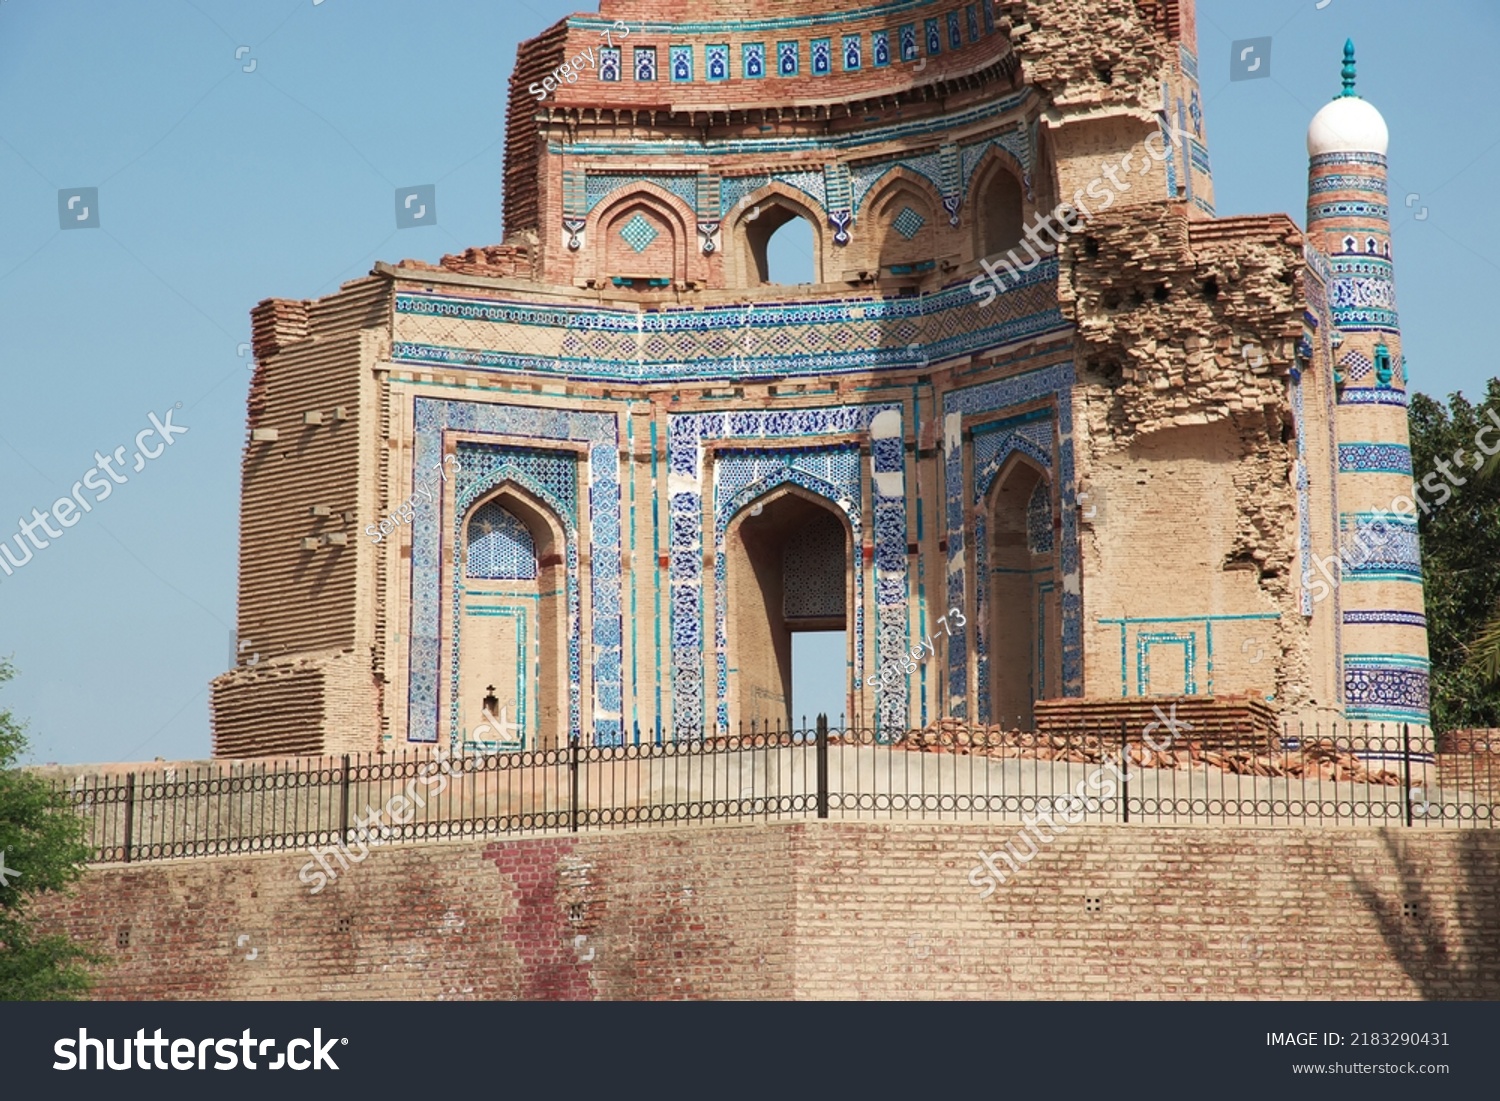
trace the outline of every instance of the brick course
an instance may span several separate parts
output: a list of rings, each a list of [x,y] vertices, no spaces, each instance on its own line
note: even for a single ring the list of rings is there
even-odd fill
[[[115,958],[96,994],[105,999],[428,999],[971,998],[1008,999],[1252,998],[1385,999],[1500,998],[1500,834],[1484,831],[1099,826],[1066,832],[985,900],[967,878],[981,850],[992,852],[1016,834],[1015,825],[796,823],[393,847],[377,851],[314,896],[297,880],[305,852],[93,870],[73,897],[52,902],[49,923],[105,947]]]

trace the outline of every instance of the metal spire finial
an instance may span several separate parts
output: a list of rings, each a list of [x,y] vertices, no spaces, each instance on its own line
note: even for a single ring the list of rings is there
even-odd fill
[[[1343,55],[1342,78],[1343,89],[1340,98],[1356,96],[1355,89],[1356,72],[1355,49],[1353,41],[1349,37],[1344,46]]]

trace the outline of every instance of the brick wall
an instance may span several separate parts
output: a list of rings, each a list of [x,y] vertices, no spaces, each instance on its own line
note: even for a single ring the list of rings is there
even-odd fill
[[[1500,831],[1095,827],[1063,834],[986,899],[967,879],[980,858],[1014,837],[1016,826],[804,822],[378,849],[314,896],[298,878],[306,853],[95,869],[74,896],[50,907],[50,923],[103,946],[117,961],[103,976],[97,996],[110,999],[1039,998],[1500,998]]]

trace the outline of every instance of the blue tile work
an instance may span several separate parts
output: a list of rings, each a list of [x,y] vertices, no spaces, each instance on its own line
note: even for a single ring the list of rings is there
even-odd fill
[[[924,33],[927,56],[931,57],[941,53],[942,49],[942,43],[938,19],[934,18],[924,19]]]
[[[1297,495],[1299,528],[1298,539],[1301,580],[1299,598],[1299,610],[1304,617],[1313,615],[1313,601],[1311,592],[1312,574],[1312,556],[1310,486],[1307,468],[1307,436],[1312,427],[1306,421],[1304,390],[1300,371],[1294,374],[1289,383],[1296,429],[1296,454],[1294,480]]]
[[[539,450],[549,442],[574,441],[589,445],[586,477],[589,488],[590,593],[594,631],[589,653],[594,665],[594,727],[591,739],[597,744],[617,744],[621,734],[620,654],[622,649],[619,443],[616,415],[611,414],[414,397],[414,470],[423,472],[442,462],[444,438],[449,431],[535,440]],[[568,529],[567,570],[570,579],[579,575],[579,546],[576,507],[560,497],[560,464],[578,465],[573,452],[553,452],[544,456],[524,448],[511,448],[517,457],[483,458],[483,445],[459,444],[462,465],[455,514],[444,522],[430,510],[419,510],[413,523],[410,692],[408,722],[408,741],[432,743],[439,739],[438,687],[444,562],[457,577],[463,514],[471,504],[505,477],[511,477],[549,505]],[[580,734],[582,645],[577,581],[569,585],[569,733]],[[449,672],[457,705],[459,586],[450,585],[455,644]]]
[[[494,580],[534,580],[537,576],[537,557],[534,542],[529,531],[521,521],[497,502],[489,502],[476,511],[469,521],[467,537],[467,556],[466,577]]]
[[[977,426],[974,434],[972,464],[974,474],[973,501],[978,506],[987,495],[996,476],[1012,453],[1019,451],[1034,459],[1049,473],[1053,468],[1053,448],[1055,431],[1052,423],[1050,410],[1041,410],[1031,415],[1002,422]]]
[[[697,195],[697,176],[691,173],[669,174],[641,174],[589,172],[584,179],[584,190],[585,200],[580,214],[592,211],[602,201],[617,192],[628,189],[637,189],[641,183],[654,185],[681,199],[690,210],[695,206]]]
[[[1401,390],[1376,387],[1344,387],[1338,395],[1338,405],[1363,404],[1386,405],[1404,407],[1408,405],[1407,394]]]
[[[779,42],[777,47],[778,65],[778,73],[782,76],[796,76],[800,70],[800,43],[793,41],[791,42]]]
[[[703,636],[703,535],[701,523],[706,445],[720,443],[742,453],[761,439],[802,439],[867,432],[878,415],[890,413],[899,429],[900,406],[879,404],[773,411],[744,410],[724,413],[684,413],[670,416],[668,434],[669,560],[671,663],[674,737],[686,739],[703,737],[710,721],[704,682],[704,659],[710,651]],[[876,661],[883,664],[903,649],[907,628],[906,495],[884,496],[878,490],[874,502],[874,581],[876,601]],[[906,699],[882,694],[878,722],[883,730],[905,729]],[[791,462],[783,471],[786,480],[822,481],[817,468]],[[724,502],[726,516],[764,490],[748,487]],[[727,721],[726,699],[716,697],[712,717],[718,724]],[[889,461],[873,455],[874,474],[903,472],[904,462],[893,471],[884,469]],[[823,472],[833,477],[843,460],[828,456]],[[856,652],[855,677],[863,674],[862,655]],[[856,607],[856,630],[863,631],[861,606]],[[716,608],[715,628],[720,629]]]
[[[899,55],[901,61],[914,61],[918,55],[918,40],[916,24],[906,24],[900,26],[898,30],[899,42]]]
[[[600,47],[599,80],[607,82],[617,82],[621,81],[622,61],[621,47]]]
[[[829,75],[832,71],[832,49],[831,40],[827,38],[813,39],[810,44],[810,54],[812,71],[813,75]]]
[[[1359,381],[1369,374],[1373,369],[1373,361],[1361,352],[1357,350],[1352,350],[1343,356],[1339,363],[1345,381]]]
[[[695,379],[838,374],[885,368],[898,370],[1068,328],[1055,297],[1056,259],[1049,257],[986,307],[961,282],[932,294],[902,298],[862,297],[759,307],[748,313],[742,306],[674,307],[650,313],[586,306],[543,307],[526,301],[426,293],[398,293],[393,361],[405,364],[455,364],[535,375],[619,382],[660,382]],[[477,349],[408,338],[414,334],[441,339],[450,323],[457,339],[472,339],[480,321],[506,327]],[[562,355],[494,349],[523,348],[532,328],[540,339],[562,330]],[[450,319],[434,329],[418,323],[428,319]]]
[[[657,77],[657,55],[655,47],[633,47],[634,63],[634,73],[636,81],[655,81]]]
[[[1076,377],[1072,363],[1064,363],[949,392],[942,395],[945,426],[951,416],[995,412],[1046,399],[1053,401],[1057,425],[1058,453],[1057,481],[1063,522],[1059,568],[1062,579],[1063,695],[1076,696],[1082,693],[1081,601],[1072,433],[1071,391]],[[948,553],[948,606],[964,607],[967,578],[965,520],[970,513],[963,475],[963,449],[945,430],[944,506]],[[963,662],[952,662],[949,668],[949,711],[954,717],[968,718],[968,670]],[[967,652],[966,626],[955,630],[952,652]]]
[[[995,29],[993,8],[994,0],[982,0],[982,10],[983,22],[986,34],[993,34]]]
[[[659,236],[658,232],[644,216],[637,213],[620,229],[620,235],[634,252],[639,253],[643,251]]]
[[[969,4],[965,9],[967,34],[970,42],[977,41],[980,37],[978,16],[976,4]]]
[[[909,206],[904,206],[892,222],[892,228],[906,240],[912,240],[925,224],[925,219]]]
[[[1182,646],[1183,678],[1183,695],[1197,695],[1196,668],[1196,655],[1197,639],[1196,632],[1141,632],[1137,637],[1137,696],[1146,696],[1154,694],[1169,694],[1164,690],[1153,692],[1151,684],[1151,651],[1153,647]]]
[[[962,48],[963,43],[960,26],[960,19],[957,11],[948,11],[946,15],[949,49],[958,50]]]
[[[1346,716],[1352,720],[1400,721],[1427,724],[1430,715],[1429,664],[1426,659],[1403,655],[1381,654],[1348,654],[1345,659],[1345,680]]]
[[[1309,192],[1313,195],[1334,191],[1362,191],[1371,195],[1383,197],[1387,195],[1386,181],[1381,177],[1355,174],[1332,174],[1313,178],[1310,182]]]
[[[1020,176],[1028,176],[1033,168],[1032,147],[1026,127],[1018,126],[1013,130],[961,146],[961,189],[966,196],[974,172],[992,150],[998,150],[1013,164]]]
[[[889,65],[891,60],[890,39],[888,30],[876,30],[872,32],[871,50],[872,64],[876,67],[884,67]]]
[[[1049,486],[1044,482],[1039,482],[1036,487],[1028,504],[1027,526],[1028,546],[1032,554],[1044,554],[1051,553],[1054,547],[1053,513]]]
[[[749,503],[781,485],[791,483],[815,493],[843,513],[850,524],[855,570],[854,648],[856,655],[863,654],[864,632],[863,601],[866,572],[858,550],[862,540],[860,455],[855,447],[801,449],[794,451],[718,451],[714,464],[715,627],[714,652],[716,668],[716,722],[719,730],[728,730],[728,592],[726,535],[729,522]]]
[[[742,76],[746,79],[758,79],[765,76],[766,51],[764,43],[742,43]]]
[[[683,45],[674,45],[669,48],[670,77],[673,82],[691,82],[693,78],[693,51],[691,46]]]
[[[1346,610],[1343,614],[1344,625],[1385,625],[1415,627],[1425,630],[1427,626],[1427,617],[1422,613],[1393,609],[1383,610]]]
[[[1028,86],[1010,95],[988,100],[969,108],[878,126],[868,126],[846,132],[801,136],[718,138],[681,138],[633,141],[592,139],[571,141],[548,140],[548,152],[553,155],[624,156],[636,157],[661,155],[682,158],[740,154],[763,155],[805,152],[821,158],[831,151],[859,149],[905,139],[918,139],[961,132],[971,125],[1002,118],[1028,106],[1038,95]]]
[[[862,53],[861,36],[856,34],[842,36],[842,58],[844,71],[858,71],[861,67]]]
[[[1340,552],[1342,577],[1347,582],[1377,580],[1396,580],[1420,583],[1422,577],[1417,522],[1415,518],[1392,513],[1355,513],[1342,515],[1340,527]]]
[[[729,79],[729,44],[714,44],[705,46],[705,67],[708,80],[713,81],[723,81]]]
[[[1406,445],[1368,442],[1339,444],[1338,453],[1340,473],[1387,473],[1411,476],[1413,471],[1410,449]]]

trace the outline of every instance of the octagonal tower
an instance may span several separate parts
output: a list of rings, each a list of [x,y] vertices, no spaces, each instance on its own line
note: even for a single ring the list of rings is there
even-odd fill
[[[847,720],[889,736],[943,718],[1032,726],[1038,700],[1105,706],[1124,700],[1235,695],[1297,706],[1320,702],[1315,672],[1337,662],[1299,610],[1295,419],[1288,382],[1301,322],[1302,236],[1285,216],[1215,219],[1190,4],[1179,0],[747,0],[732,19],[704,19],[683,0],[603,0],[599,13],[568,17],[519,48],[507,119],[503,242],[427,263],[384,264],[325,300],[263,302],[254,313],[257,363],[244,470],[240,629],[258,657],[215,681],[215,749],[222,755],[432,744],[508,749],[698,737],[801,717],[790,692],[793,634],[843,628]],[[793,218],[807,221],[814,244],[812,285],[771,283],[767,241]]]

